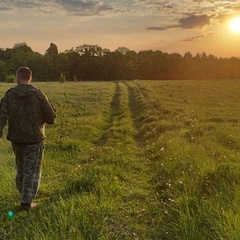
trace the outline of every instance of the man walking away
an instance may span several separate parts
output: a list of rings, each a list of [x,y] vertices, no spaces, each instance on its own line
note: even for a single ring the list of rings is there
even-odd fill
[[[2,136],[2,131],[8,119],[8,131],[7,138],[12,144],[13,151],[15,155],[15,159],[17,171],[16,178],[16,186],[21,195],[21,199],[20,210],[28,210],[36,205],[32,202],[35,199],[40,182],[44,147],[43,141],[45,137],[45,123],[49,124],[53,124],[56,117],[55,110],[45,94],[35,87],[30,84],[32,77],[32,71],[27,67],[21,67],[17,70],[16,75],[17,85],[6,92],[0,103],[0,136]]]

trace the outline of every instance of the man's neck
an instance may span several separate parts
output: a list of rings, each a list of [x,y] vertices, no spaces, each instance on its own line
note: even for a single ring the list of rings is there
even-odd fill
[[[30,84],[30,81],[26,81],[20,80],[16,83],[21,84],[27,85]]]

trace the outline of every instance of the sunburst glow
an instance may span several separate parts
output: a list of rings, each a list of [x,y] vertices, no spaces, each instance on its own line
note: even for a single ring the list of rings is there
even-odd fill
[[[240,31],[240,17],[239,17],[232,19],[230,22],[230,27],[233,32],[239,33]]]

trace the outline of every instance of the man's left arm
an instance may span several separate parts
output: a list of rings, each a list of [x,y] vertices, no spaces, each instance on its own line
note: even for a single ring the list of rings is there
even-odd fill
[[[53,124],[54,122],[55,117],[56,119],[56,111],[55,109],[44,93],[41,93],[41,98],[42,110],[43,114],[44,122],[48,124]]]

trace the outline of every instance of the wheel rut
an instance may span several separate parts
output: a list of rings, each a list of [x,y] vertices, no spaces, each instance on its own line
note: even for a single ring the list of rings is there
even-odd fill
[[[151,162],[145,152],[144,146],[139,139],[141,126],[138,117],[140,114],[145,114],[145,112],[140,112],[143,106],[148,104],[148,99],[142,93],[139,87],[134,84],[123,82],[116,82],[115,88],[109,108],[107,120],[108,124],[100,140],[93,149],[93,156],[90,157],[98,160],[95,161],[100,167],[112,169],[111,174],[121,190],[117,193],[115,201],[116,208],[118,218],[113,218],[109,227],[113,230],[114,237],[120,237],[119,233],[117,229],[121,228],[121,232],[124,236],[121,235],[121,239],[132,239],[133,235],[139,239],[154,239],[155,227],[154,222],[158,214],[158,210],[154,190],[151,184],[150,179],[152,178],[153,170],[151,167]]]

